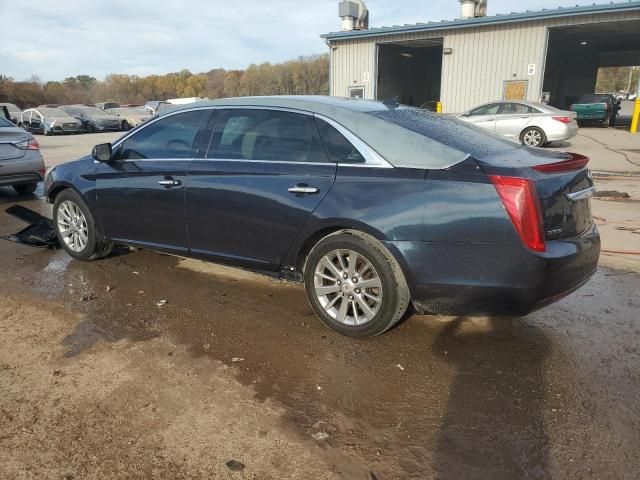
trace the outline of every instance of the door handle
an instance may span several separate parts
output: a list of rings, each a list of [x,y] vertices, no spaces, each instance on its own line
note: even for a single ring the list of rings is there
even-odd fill
[[[291,187],[287,190],[291,193],[302,194],[314,194],[319,192],[319,189],[314,187],[310,187],[306,185],[297,185],[293,187]]]
[[[166,179],[158,181],[158,184],[169,187],[182,185],[181,184],[181,181],[172,179]]]

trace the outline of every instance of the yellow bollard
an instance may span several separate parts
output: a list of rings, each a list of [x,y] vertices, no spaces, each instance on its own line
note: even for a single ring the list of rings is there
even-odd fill
[[[436,113],[442,113],[442,104],[439,100],[436,105]]]
[[[635,106],[631,124],[630,132],[632,133],[636,133],[638,132],[638,128],[640,115],[640,97],[637,97],[635,101]]]

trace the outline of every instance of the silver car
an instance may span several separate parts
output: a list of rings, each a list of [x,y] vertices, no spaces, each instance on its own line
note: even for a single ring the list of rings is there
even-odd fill
[[[567,140],[576,136],[578,131],[577,117],[575,112],[563,111],[542,103],[522,101],[497,101],[482,105],[460,115],[460,119],[499,134],[530,147],[542,147],[551,142]]]
[[[81,133],[83,130],[80,122],[60,109],[43,106],[26,110],[21,113],[19,125],[30,132],[39,133],[46,135],[60,134],[65,133]]]
[[[3,118],[0,118],[0,186],[11,186],[20,194],[31,194],[36,190],[38,182],[44,180],[45,170],[44,161],[39,149],[39,144],[33,136],[23,129],[16,126]]]

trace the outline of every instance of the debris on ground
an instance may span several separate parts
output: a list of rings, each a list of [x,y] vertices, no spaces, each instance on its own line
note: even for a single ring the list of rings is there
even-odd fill
[[[401,364],[397,364],[396,367],[402,371],[404,371],[405,370],[403,366]]]
[[[229,460],[231,461],[226,462],[226,466],[232,471],[239,472],[244,470],[246,466],[242,463],[238,461],[234,460]]]
[[[167,304],[167,300],[163,299],[156,302],[156,305],[159,307],[161,307]]]
[[[235,363],[239,362],[243,362],[245,359],[242,357],[233,357],[231,361]]]
[[[94,300],[98,298],[96,295],[92,294],[86,294],[81,297],[81,301],[86,302]]]
[[[595,199],[596,198],[601,198],[624,199],[629,199],[630,195],[626,192],[622,192],[614,190],[609,191],[605,190],[603,191],[599,191],[594,194]]]
[[[46,248],[57,249],[60,245],[51,219],[45,217],[31,210],[19,205],[15,205],[4,210],[9,214],[30,225],[14,234],[0,237],[10,241],[40,248]]]
[[[317,441],[321,441],[326,440],[330,436],[328,433],[324,432],[316,432],[311,435],[312,438]]]

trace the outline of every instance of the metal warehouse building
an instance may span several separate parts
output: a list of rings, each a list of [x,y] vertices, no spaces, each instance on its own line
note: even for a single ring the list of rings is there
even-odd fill
[[[635,1],[486,16],[486,0],[460,0],[462,6],[461,19],[368,29],[368,15],[361,0],[340,2],[343,31],[321,35],[329,45],[331,66],[330,87],[332,95],[385,100],[398,96],[401,103],[429,107],[440,101],[445,113],[463,112],[478,104],[501,99],[540,101],[544,95],[551,105],[566,108],[581,94],[594,92],[598,68],[603,67],[640,65],[640,1]]]

